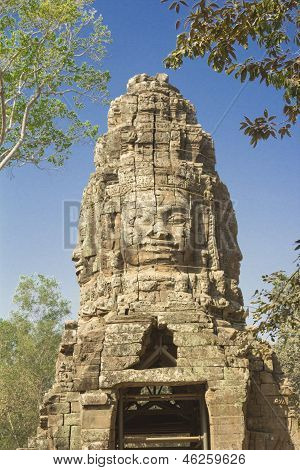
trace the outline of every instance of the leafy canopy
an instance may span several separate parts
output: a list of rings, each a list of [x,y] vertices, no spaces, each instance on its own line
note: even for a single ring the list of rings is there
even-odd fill
[[[12,312],[8,320],[0,320],[0,449],[13,449],[27,445],[27,438],[34,433],[38,424],[39,414],[39,404],[43,393],[51,387],[54,378],[56,357],[59,343],[61,338],[62,322],[70,313],[70,303],[62,297],[57,280],[41,275],[35,276],[21,276],[13,301],[16,305],[16,310]]]
[[[99,127],[80,119],[79,112],[84,106],[87,99],[105,103],[109,73],[101,70],[101,63],[105,53],[105,47],[110,41],[110,33],[95,9],[89,7],[94,1],[86,0],[7,0],[0,3],[0,170],[8,165],[39,164],[43,161],[55,166],[61,166],[69,155],[71,146],[75,143],[87,138],[96,139]]]
[[[260,0],[256,1],[236,0],[227,0],[222,2],[173,0],[161,0],[161,3],[170,2],[169,9],[174,11],[179,15],[184,8],[186,13],[183,23],[180,18],[176,23],[177,30],[183,26],[183,31],[177,36],[176,47],[164,61],[167,67],[176,69],[182,66],[184,57],[192,59],[207,57],[207,64],[219,73],[232,74],[242,82],[259,80],[260,82],[283,92],[283,116],[281,122],[276,121],[277,116],[270,115],[266,108],[263,115],[252,120],[245,116],[245,120],[241,124],[241,129],[251,138],[250,143],[255,147],[258,141],[262,139],[290,136],[292,127],[296,122],[300,107],[299,102],[300,62],[298,52],[296,48],[300,43],[300,37],[297,28],[299,24],[298,0]],[[245,60],[245,50],[249,52]]]

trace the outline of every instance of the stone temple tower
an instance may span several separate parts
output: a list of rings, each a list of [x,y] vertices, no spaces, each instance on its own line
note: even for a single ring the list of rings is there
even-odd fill
[[[81,294],[79,321],[67,321],[58,356],[55,383],[44,398],[37,436],[29,440],[29,448],[44,449],[295,449],[297,427],[289,401],[291,393],[269,344],[254,339],[253,329],[246,327],[242,295],[238,285],[241,254],[237,241],[237,223],[228,191],[216,172],[213,140],[197,122],[194,107],[169,82],[166,74],[158,74],[154,78],[142,73],[129,81],[126,94],[112,102],[108,116],[108,132],[98,140],[95,151],[95,171],[91,176],[83,195],[79,225],[79,241],[73,255]]]

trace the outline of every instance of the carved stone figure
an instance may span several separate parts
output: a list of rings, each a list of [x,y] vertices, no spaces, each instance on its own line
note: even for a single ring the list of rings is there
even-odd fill
[[[83,195],[79,224],[78,244],[73,255],[81,294],[79,320],[67,323],[58,358],[55,384],[45,397],[41,411],[41,424],[36,437],[30,441],[30,448],[61,449],[183,448],[194,449],[291,449],[297,446],[297,431],[292,409],[288,405],[290,389],[284,385],[282,373],[270,346],[256,339],[252,330],[246,327],[242,296],[238,283],[242,256],[237,241],[237,223],[228,191],[215,170],[215,155],[212,139],[197,122],[194,108],[168,81],[167,75],[159,74],[153,77],[143,74],[129,80],[126,94],[112,102],[108,115],[108,132],[98,140],[95,151],[95,172],[91,176]]]
[[[115,100],[110,108],[108,133],[101,138],[97,145],[95,154],[96,172],[92,177],[84,195],[79,226],[79,242],[74,254],[74,259],[83,299],[90,298],[88,305],[85,299],[82,303],[82,316],[103,315],[110,311],[121,312],[124,308],[145,309],[154,301],[160,301],[163,292],[176,290],[176,297],[183,296],[198,307],[210,305],[215,307],[215,315],[243,324],[245,315],[242,306],[242,297],[238,287],[239,267],[241,255],[237,242],[237,227],[234,213],[228,192],[214,170],[215,160],[213,144],[210,137],[197,123],[193,106],[181,97],[178,90],[168,84],[167,76],[160,74],[154,79],[145,75],[138,76],[128,82],[128,94]],[[139,276],[144,276],[148,267],[157,278],[157,272],[165,272],[164,278],[155,281],[155,289],[138,291],[141,284],[146,289]],[[118,288],[113,288],[110,281],[118,279]],[[172,293],[169,302],[178,301]],[[137,279],[133,283],[133,271]]]

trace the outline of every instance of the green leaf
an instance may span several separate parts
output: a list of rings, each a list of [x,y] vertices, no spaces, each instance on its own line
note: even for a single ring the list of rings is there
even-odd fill
[[[241,82],[244,82],[247,76],[247,69],[244,68],[241,73]]]

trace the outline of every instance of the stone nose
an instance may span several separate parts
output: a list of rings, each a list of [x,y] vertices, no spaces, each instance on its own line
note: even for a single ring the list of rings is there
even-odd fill
[[[72,261],[76,263],[76,262],[80,261],[80,258],[81,250],[76,247],[73,252],[72,255]]]
[[[158,240],[170,240],[171,236],[170,232],[167,229],[163,223],[163,221],[159,220],[154,224],[148,234],[151,238]]]

